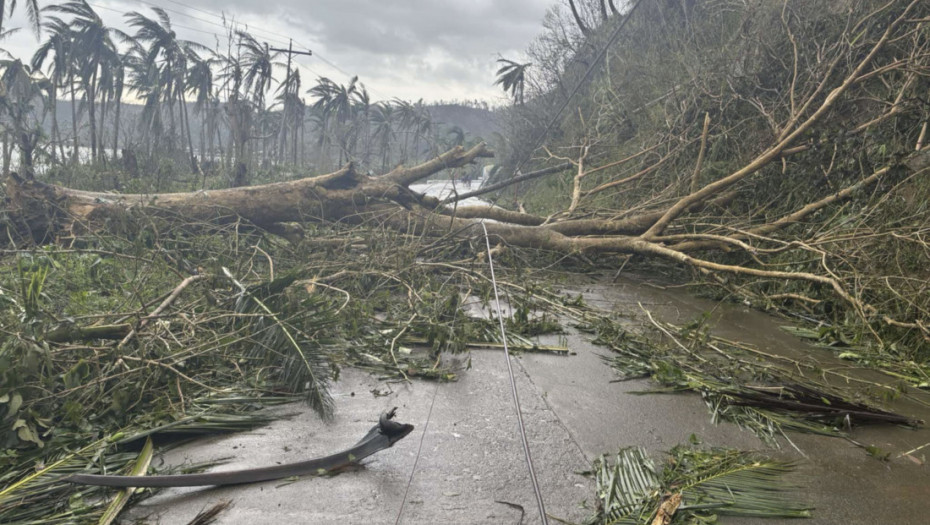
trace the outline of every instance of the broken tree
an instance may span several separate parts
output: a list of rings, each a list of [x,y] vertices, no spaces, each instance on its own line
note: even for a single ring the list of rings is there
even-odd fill
[[[734,74],[713,97],[706,97],[708,80],[696,75],[689,85],[676,85],[661,102],[650,101],[641,112],[660,102],[691,116],[680,126],[652,136],[654,143],[638,145],[639,151],[614,160],[612,147],[599,132],[600,114],[595,113],[574,146],[546,147],[555,164],[446,201],[413,192],[409,186],[445,169],[456,168],[492,154],[483,143],[468,150],[458,147],[414,167],[399,167],[378,177],[361,174],[352,163],[333,173],[269,185],[179,194],[129,195],[84,192],[12,176],[7,187],[12,228],[39,241],[103,227],[111,219],[136,209],[189,221],[244,221],[277,232],[279,223],[313,221],[379,226],[423,236],[478,236],[481,229],[473,227],[485,219],[489,234],[505,244],[567,253],[614,253],[666,259],[689,266],[726,284],[721,272],[764,283],[804,282],[829,291],[880,340],[872,325],[878,323],[915,331],[930,342],[930,323],[917,308],[898,319],[869,304],[873,296],[860,285],[861,273],[855,267],[839,271],[830,259],[849,260],[845,253],[833,255],[818,232],[791,231],[819,212],[875,190],[877,205],[929,171],[930,155],[922,134],[909,154],[846,162],[840,187],[829,181],[840,147],[856,150],[866,136],[919,109],[908,98],[925,92],[930,65],[930,40],[927,36],[927,6],[918,0],[884,3],[875,9],[851,8],[848,13],[827,13],[840,21],[836,39],[826,43],[805,40],[792,28],[803,24],[802,5],[786,4],[780,15],[783,27],[756,37],[776,35],[790,52],[785,67],[788,83],[769,101],[768,92]],[[492,207],[456,207],[452,201],[570,169],[570,203],[562,213],[543,216]],[[749,185],[779,179],[799,155],[812,164],[798,169],[821,170],[830,190],[804,193],[807,200],[785,213],[760,221],[743,211],[729,212],[747,198],[739,193]],[[748,103],[765,129],[752,135],[759,142],[743,147],[739,162],[716,174],[703,174],[707,149],[726,140],[736,124],[723,119],[734,105]],[[640,183],[653,191],[625,209],[613,210],[602,204]],[[817,305],[819,299],[791,291],[784,293],[756,292],[764,299]],[[822,264],[790,265],[773,259],[789,249],[822,260]],[[920,242],[920,224],[881,233]],[[719,109],[697,111],[687,104],[708,104],[721,99]],[[886,103],[869,99],[880,88],[892,98]],[[824,154],[810,154],[833,149],[828,165],[820,165]],[[671,103],[690,91],[694,100]],[[745,45],[765,51],[766,47],[753,41]],[[837,238],[849,235],[837,229]]]

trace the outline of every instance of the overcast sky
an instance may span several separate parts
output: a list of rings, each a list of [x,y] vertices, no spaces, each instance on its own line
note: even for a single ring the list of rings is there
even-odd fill
[[[547,9],[556,0],[152,0],[94,0],[89,2],[107,24],[127,30],[122,13],[136,11],[154,17],[150,7],[157,6],[167,10],[178,36],[215,48],[217,41],[225,42],[222,15],[251,31],[258,39],[279,47],[287,47],[289,37],[293,39],[295,49],[311,49],[315,56],[298,58],[304,86],[309,87],[318,76],[326,76],[339,83],[346,83],[351,75],[358,75],[375,100],[395,98],[435,100],[480,99],[496,104],[505,100],[498,86],[492,86],[498,55],[521,60],[525,47],[541,30],[541,23]],[[0,43],[1,48],[26,61],[33,54],[38,42],[25,17],[25,1],[20,1],[15,15],[4,23],[4,29],[20,27],[19,31]],[[54,2],[39,0],[40,5],[47,6]]]

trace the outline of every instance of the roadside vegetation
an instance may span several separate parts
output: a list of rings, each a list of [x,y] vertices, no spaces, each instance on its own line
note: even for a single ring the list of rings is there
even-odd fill
[[[129,33],[106,27],[90,3],[78,0],[59,4],[27,2],[42,43],[35,55],[0,62],[0,150],[5,178],[0,215],[0,523],[88,523],[118,513],[101,489],[62,485],[59,477],[74,472],[115,473],[143,467],[152,450],[192,436],[252,428],[286,413],[262,409],[301,399],[326,419],[334,410],[328,387],[344,366],[363,368],[387,381],[452,380],[463,371],[443,356],[476,347],[501,344],[494,320],[486,315],[492,295],[481,226],[486,225],[511,315],[507,322],[512,350],[566,352],[564,347],[539,345],[535,337],[575,326],[611,352],[604,360],[624,379],[651,378],[660,392],[699,392],[715,419],[734,422],[774,446],[798,430],[848,438],[855,424],[921,425],[914,417],[885,410],[882,403],[930,386],[930,210],[930,4],[917,0],[845,0],[832,3],[646,0],[623,6],[604,0],[567,0],[553,7],[526,57],[500,58],[497,82],[514,102],[493,112],[504,130],[480,137],[453,123],[438,122],[423,101],[374,101],[357,77],[343,85],[323,77],[307,83],[282,53],[230,23],[226,41],[211,47],[177,38],[165,10],[127,13]],[[660,469],[637,448],[595,465],[598,495],[592,523],[708,523],[720,515],[804,517],[810,510],[769,487],[792,467],[739,451],[677,447]],[[839,358],[883,371],[888,382],[869,381],[713,336],[704,318],[685,326],[670,326],[641,311],[646,327],[632,330],[627,320],[559,290],[574,274],[596,272],[621,276],[628,268],[687,284],[693,292],[769,311],[791,319],[794,333],[836,353]],[[430,178],[473,179],[484,173],[492,177],[483,188],[458,186],[451,197],[424,196],[410,188]],[[482,196],[498,206],[460,206],[468,196]],[[486,106],[470,102],[469,108],[491,118]]]

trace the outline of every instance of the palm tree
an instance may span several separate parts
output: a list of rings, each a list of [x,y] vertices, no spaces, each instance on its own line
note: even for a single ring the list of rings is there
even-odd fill
[[[214,81],[212,67],[215,59],[203,59],[198,57],[192,60],[187,72],[186,87],[188,93],[194,95],[194,114],[201,117],[200,144],[200,153],[203,158],[206,154],[206,135],[212,131],[212,126],[215,122],[213,113],[209,112],[214,95]]]
[[[245,74],[244,78],[246,90],[252,92],[253,99],[260,108],[264,109],[264,98],[271,86],[273,78],[273,69],[278,64],[274,61],[281,53],[271,51],[268,43],[260,43],[250,34],[240,31],[238,35],[240,39],[240,44],[244,52],[242,57],[245,69]]]
[[[41,32],[41,11],[36,0],[26,0],[27,15],[31,23],[31,26],[36,35],[39,36]],[[5,0],[0,0],[0,32],[2,32],[3,25],[5,21],[6,14],[12,15],[17,5],[16,0],[12,0],[8,2]]]
[[[352,94],[353,102],[352,112],[355,116],[353,129],[354,133],[349,151],[354,152],[353,157],[358,157],[358,151],[356,151],[356,146],[358,142],[358,134],[360,130],[365,130],[365,151],[362,160],[363,164],[367,166],[369,161],[371,136],[371,110],[372,106],[369,94],[366,88],[360,82],[357,90]]]
[[[453,147],[463,145],[465,142],[465,132],[459,125],[454,125],[446,131],[446,136],[452,140],[448,144]]]
[[[139,124],[142,134],[142,141],[146,148],[146,152],[150,154],[160,148],[164,127],[162,117],[162,111],[163,89],[160,69],[154,62],[147,60],[147,51],[138,43],[133,40],[126,42],[130,44],[130,50],[123,56],[129,73],[128,86],[143,103],[143,107]]]
[[[527,68],[533,64],[529,63],[521,64],[504,58],[501,58],[496,61],[503,64],[496,73],[497,79],[493,85],[501,85],[505,92],[509,91],[515,102],[521,105],[524,104],[525,73]]]
[[[52,97],[50,103],[52,110],[52,160],[56,159],[55,144],[59,147],[62,160],[66,157],[57,118],[57,91],[73,81],[72,55],[73,51],[73,36],[67,23],[56,17],[51,17],[43,25],[50,38],[41,44],[34,54],[31,60],[31,67],[33,71],[41,70],[47,60],[49,64],[48,76],[54,88],[51,92]],[[76,101],[72,96],[72,119],[76,131]],[[76,160],[77,146],[77,134],[75,130],[75,155]]]
[[[278,87],[280,94],[277,98],[281,104],[281,115],[279,131],[279,157],[280,161],[285,161],[288,139],[288,129],[291,133],[292,151],[292,161],[296,166],[297,158],[297,135],[302,123],[305,105],[299,96],[301,84],[301,79],[299,70],[295,68],[290,72],[290,76]]]
[[[0,62],[3,71],[0,81],[5,89],[0,99],[0,108],[9,119],[8,124],[20,151],[20,156],[23,172],[32,175],[34,151],[42,134],[42,123],[49,108],[49,101],[54,87],[51,81],[39,73],[33,73],[28,66],[17,59]],[[41,116],[36,114],[37,102],[41,105]]]
[[[220,91],[225,92],[226,98],[225,110],[229,127],[229,146],[226,153],[226,166],[232,168],[230,181],[232,186],[241,186],[247,184],[248,144],[252,128],[252,107],[244,95],[243,90],[245,69],[239,45],[234,55],[231,49],[224,55],[220,57],[222,64],[218,77],[220,81]]]
[[[64,4],[49,6],[49,10],[74,16],[69,26],[74,37],[73,46],[73,66],[84,90],[88,110],[91,144],[91,154],[94,159],[98,158],[98,152],[96,118],[96,104],[101,73],[107,77],[110,69],[120,67],[119,54],[111,36],[119,34],[116,30],[106,27],[97,13],[83,0],[73,0]]]
[[[300,167],[302,156],[299,156],[298,147],[303,146],[304,142],[305,125],[308,108],[304,99],[300,98],[296,92],[292,95],[294,101],[292,105],[294,112],[293,120],[295,128],[292,137],[292,163],[296,166]],[[298,132],[300,138],[298,141]]]
[[[170,121],[174,124],[173,109],[176,101],[179,105],[178,116],[181,127],[181,132],[186,138],[192,170],[197,171],[197,165],[193,147],[192,136],[185,97],[188,72],[187,63],[200,60],[197,50],[207,50],[204,46],[192,41],[179,39],[173,30],[169,16],[162,8],[153,8],[157,16],[157,20],[145,16],[136,12],[126,13],[128,26],[135,28],[134,40],[145,46],[145,61],[160,65],[160,75],[162,86],[162,93],[168,105]]]
[[[357,99],[360,91],[364,90],[364,86],[358,82],[358,77],[354,76],[347,85],[340,85],[325,77],[320,77],[317,84],[307,92],[317,99],[313,107],[319,111],[323,120],[323,127],[321,132],[325,135],[328,130],[339,139],[340,152],[340,165],[343,161],[343,154],[347,153],[346,149],[348,136],[352,130],[345,124],[352,119],[355,106],[353,102]],[[321,148],[325,151],[325,137]]]
[[[416,112],[414,132],[414,162],[418,162],[420,153],[419,142],[421,137],[428,137],[432,131],[432,121],[431,116],[428,110],[424,105],[422,99],[420,99],[415,106],[417,111]]]
[[[373,138],[379,145],[382,162],[381,171],[387,171],[390,159],[390,148],[394,137],[395,107],[389,102],[380,102],[375,104],[372,112]]]
[[[113,147],[112,149],[114,158],[116,158],[119,145],[120,117],[122,104],[122,96],[126,85],[125,78],[126,69],[125,64],[126,55],[121,55],[119,59],[119,66],[114,71],[112,83],[112,95],[116,104],[114,119],[114,126]]]
[[[418,126],[418,120],[419,116],[416,107],[411,103],[395,97],[394,104],[397,114],[397,118],[400,128],[404,130],[404,140],[401,155],[400,163],[406,163],[407,161],[409,131],[411,127]]]
[[[281,54],[277,52],[272,52],[270,46],[266,43],[260,43],[251,35],[242,31],[238,31],[239,44],[243,51],[244,80],[247,93],[251,91],[255,105],[261,119],[261,133],[263,144],[267,142],[265,138],[265,124],[267,120],[265,116],[265,97],[271,86],[273,79],[273,70],[276,65],[281,65],[274,61]],[[267,148],[262,147],[262,159],[267,158]]]

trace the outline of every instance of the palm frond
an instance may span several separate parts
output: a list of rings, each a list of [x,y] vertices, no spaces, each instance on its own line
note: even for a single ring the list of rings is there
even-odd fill
[[[322,418],[331,418],[334,406],[329,390],[330,364],[319,337],[313,337],[335,323],[335,318],[329,313],[333,310],[331,302],[322,296],[310,296],[301,303],[299,313],[291,315],[277,313],[283,311],[285,302],[281,292],[298,278],[296,274],[287,275],[261,285],[247,288],[234,279],[227,270],[227,274],[241,290],[236,303],[236,313],[261,313],[265,315],[247,318],[250,335],[246,340],[252,347],[251,353],[265,363],[273,366],[279,371],[278,378],[289,390],[304,393],[308,403]]]
[[[666,499],[677,495],[682,500],[676,514],[681,516],[676,522],[707,522],[716,514],[750,517],[775,518],[797,518],[810,517],[810,506],[803,501],[799,501],[794,493],[798,488],[785,482],[784,476],[793,470],[793,464],[774,461],[749,453],[728,449],[701,449],[681,446],[671,450],[661,472],[657,472],[655,465],[643,449],[637,447],[621,449],[611,464],[604,455],[595,462],[594,469],[597,491],[597,513],[587,521],[588,525],[601,524],[634,525],[651,523]]]

